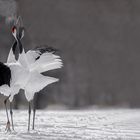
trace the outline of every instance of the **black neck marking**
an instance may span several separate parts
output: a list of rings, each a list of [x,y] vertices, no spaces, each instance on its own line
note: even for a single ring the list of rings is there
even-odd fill
[[[14,41],[13,45],[12,46],[12,50],[14,55],[16,55],[16,51],[17,41]]]
[[[18,42],[19,51],[20,55],[23,51],[23,47],[21,42],[20,39],[16,39],[18,40],[17,44]]]

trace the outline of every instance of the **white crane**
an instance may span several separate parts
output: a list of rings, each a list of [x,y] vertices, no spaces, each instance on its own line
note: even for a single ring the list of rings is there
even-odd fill
[[[29,132],[30,128],[30,124],[31,106],[31,100],[33,100],[35,92],[36,93],[37,93],[45,87],[50,84],[58,81],[59,79],[47,76],[42,75],[41,73],[51,70],[61,68],[63,64],[62,63],[62,59],[61,61],[60,56],[54,54],[55,49],[54,49],[50,47],[38,48],[34,50],[29,50],[26,54],[20,40],[24,35],[24,29],[21,25],[21,27],[14,27],[14,29],[12,33],[16,40],[19,48],[21,51],[21,53],[19,55],[18,62],[22,65],[25,70],[29,71],[28,80],[23,89],[25,90],[25,96],[27,100],[29,103],[29,112],[28,129]],[[35,113],[35,109],[34,107],[33,114],[33,128],[34,130]],[[20,18],[19,17],[18,22],[21,22]]]

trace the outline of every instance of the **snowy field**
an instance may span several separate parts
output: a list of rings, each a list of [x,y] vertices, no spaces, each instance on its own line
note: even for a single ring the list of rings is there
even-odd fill
[[[28,112],[26,111],[14,111],[15,132],[7,133],[5,131],[5,126],[6,118],[5,113],[4,111],[0,111],[0,139],[3,140],[99,140],[103,140],[101,139],[108,140],[140,140],[140,110],[118,109],[109,109],[107,110],[103,110],[81,111],[37,111],[36,122],[36,130],[29,133],[27,132],[27,128]]]

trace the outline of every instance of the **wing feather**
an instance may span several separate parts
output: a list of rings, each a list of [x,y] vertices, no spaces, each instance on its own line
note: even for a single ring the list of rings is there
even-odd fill
[[[38,92],[44,88],[48,85],[52,83],[57,82],[59,79],[47,76],[43,76],[43,75],[37,72],[33,72],[35,73],[32,73],[30,77],[28,82],[27,83],[25,87],[25,95],[28,101],[33,99],[35,93]]]
[[[41,73],[45,72],[45,71],[61,68],[63,65],[62,61],[60,57],[60,56],[54,54],[56,50],[50,47],[46,48],[38,48],[35,50],[31,50],[26,53],[27,58],[30,65],[29,66],[30,70],[33,71],[35,70]]]

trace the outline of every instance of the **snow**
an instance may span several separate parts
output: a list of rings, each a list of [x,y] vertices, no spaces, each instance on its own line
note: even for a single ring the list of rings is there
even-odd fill
[[[28,111],[24,110],[20,111],[14,110],[14,116],[15,132],[7,133],[5,131],[6,116],[5,111],[0,111],[0,139],[3,140],[26,140],[24,139],[33,140],[39,140],[37,139],[43,140],[47,139],[48,140],[96,140],[100,139],[109,140],[140,140],[140,110],[138,109],[93,109],[95,110],[73,111],[51,111],[41,110],[37,111],[36,122],[35,126],[36,126],[34,131],[27,132]]]

